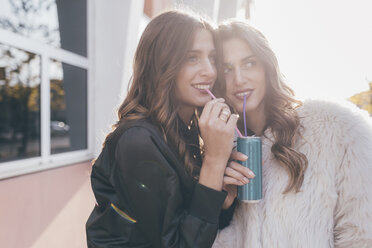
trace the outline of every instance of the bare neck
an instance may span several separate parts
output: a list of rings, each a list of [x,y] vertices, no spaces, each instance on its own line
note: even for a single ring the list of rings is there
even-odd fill
[[[195,111],[195,108],[191,107],[186,107],[179,109],[177,112],[179,116],[186,126],[188,126],[189,125],[193,115]]]

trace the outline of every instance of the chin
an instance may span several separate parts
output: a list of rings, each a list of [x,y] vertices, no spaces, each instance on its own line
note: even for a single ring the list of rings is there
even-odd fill
[[[206,103],[210,101],[211,100],[210,97],[205,97],[207,98],[202,98],[197,100],[199,101],[195,102],[195,106],[200,107],[204,107]]]
[[[243,107],[239,105],[240,106],[232,105],[229,104],[229,106],[235,106],[232,108],[240,114],[244,113],[243,112]]]
[[[204,107],[208,101],[203,101],[205,102],[200,102],[199,104],[195,104],[196,107]]]
[[[259,111],[259,105],[258,104],[256,105],[247,107],[246,110],[248,112],[254,112]]]
[[[253,112],[257,109],[257,107],[255,104],[253,107],[253,104],[248,104],[250,105],[246,105],[246,113]],[[238,111],[238,112],[241,116],[243,113],[243,106],[239,106],[239,107],[234,109],[237,111]]]

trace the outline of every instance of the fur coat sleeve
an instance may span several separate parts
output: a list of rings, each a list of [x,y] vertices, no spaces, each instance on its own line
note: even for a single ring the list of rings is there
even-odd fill
[[[334,247],[372,247],[372,130],[371,117],[361,114],[359,110],[351,108],[346,109],[335,105],[332,106],[334,114],[338,119],[343,142],[340,145],[344,151],[344,155],[340,164],[336,170],[335,183],[338,196],[334,213]]]

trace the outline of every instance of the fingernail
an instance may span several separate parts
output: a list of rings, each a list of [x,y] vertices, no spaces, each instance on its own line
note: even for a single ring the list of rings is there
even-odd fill
[[[246,160],[248,159],[248,156],[247,155],[243,155],[243,159]]]
[[[248,171],[250,172],[248,173],[251,177],[255,177],[255,175],[252,171]]]
[[[245,184],[249,182],[248,178],[244,177],[243,180]]]

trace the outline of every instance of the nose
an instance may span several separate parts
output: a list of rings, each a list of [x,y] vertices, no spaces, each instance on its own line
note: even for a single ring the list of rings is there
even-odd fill
[[[242,73],[241,69],[237,68],[234,71],[234,83],[238,85],[243,84],[244,84],[245,80],[244,81],[244,77]]]
[[[203,64],[202,62],[201,74],[202,76],[209,77],[215,77],[216,75],[216,70],[215,65],[211,62],[209,58],[206,59],[205,58]]]

